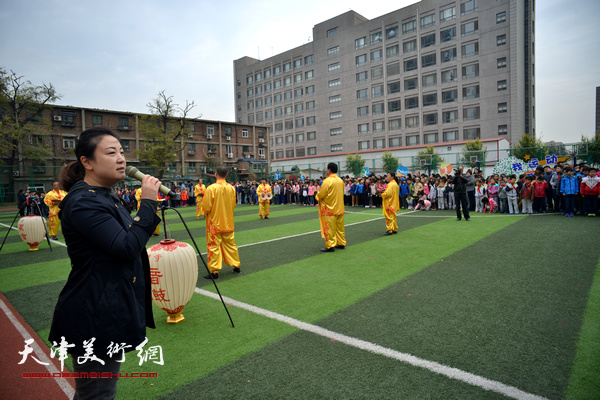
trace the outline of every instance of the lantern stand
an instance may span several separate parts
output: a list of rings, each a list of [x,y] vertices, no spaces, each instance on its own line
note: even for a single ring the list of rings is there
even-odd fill
[[[179,215],[180,219],[184,226],[189,236],[193,243],[198,255],[205,267],[206,271],[207,271],[223,305],[233,328],[235,327],[233,321],[225,303],[215,281],[212,277],[212,275],[193,237],[186,223],[181,215],[177,209],[166,206],[161,209],[164,235],[164,239],[170,239],[168,236],[167,231],[165,215],[165,210],[173,210]]]
[[[0,244],[0,251],[1,251],[11,230],[12,230],[14,224],[16,220],[20,215],[20,211],[26,206],[26,203],[23,203],[21,207],[17,210],[17,213],[14,218],[9,228],[7,233],[4,238],[4,239],[1,246]],[[50,250],[52,252],[52,248],[49,235],[48,229],[46,225],[48,224],[44,223],[44,227],[46,235],[46,239],[48,243]],[[39,215],[43,218],[39,204],[35,203],[35,205],[37,208]]]

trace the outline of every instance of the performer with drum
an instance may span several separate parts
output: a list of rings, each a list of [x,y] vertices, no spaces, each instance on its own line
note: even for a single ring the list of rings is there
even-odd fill
[[[272,191],[271,186],[266,183],[266,178],[261,178],[261,184],[258,186],[257,193],[259,200],[259,215],[261,219],[268,219],[269,213],[270,201],[272,197]]]

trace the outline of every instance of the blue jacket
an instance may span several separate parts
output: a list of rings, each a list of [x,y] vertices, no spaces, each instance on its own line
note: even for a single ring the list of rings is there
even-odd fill
[[[364,184],[360,183],[362,184],[358,184],[357,194],[358,192],[358,194],[362,194],[364,189]]]
[[[400,185],[400,196],[404,196],[409,194],[410,186],[405,182]]]
[[[350,191],[351,195],[356,195],[357,193],[358,185],[356,184],[352,184],[350,188]]]
[[[564,176],[561,181],[561,185],[560,192],[566,195],[574,195],[578,193],[579,193],[579,183],[578,179],[574,176],[568,177],[569,176]]]

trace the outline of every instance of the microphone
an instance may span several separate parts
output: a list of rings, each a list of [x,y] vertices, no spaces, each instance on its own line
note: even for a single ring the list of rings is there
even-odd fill
[[[132,166],[126,166],[125,171],[126,175],[130,177],[140,181],[144,178],[145,174],[144,174],[136,168]],[[161,184],[159,188],[159,192],[166,196],[170,196],[173,197],[177,195],[167,187]]]

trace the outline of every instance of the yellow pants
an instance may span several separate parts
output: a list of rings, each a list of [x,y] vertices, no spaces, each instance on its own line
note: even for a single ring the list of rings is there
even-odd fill
[[[240,262],[238,250],[234,237],[234,232],[211,234],[207,228],[207,261],[208,267],[211,273],[218,273],[222,266],[222,262],[231,267],[240,267],[241,263]]]
[[[56,236],[59,232],[60,224],[60,220],[57,214],[49,217],[49,234],[51,238]]]
[[[337,245],[342,246],[346,245],[345,233],[344,220],[344,215],[337,216],[322,216],[323,224],[324,236],[326,248],[331,248]]]
[[[197,197],[196,200],[197,205],[196,210],[196,219],[199,219],[200,216],[203,215],[202,204],[202,197]]]
[[[268,216],[269,214],[270,203],[268,201],[266,202],[259,202],[259,216],[261,217]]]
[[[394,212],[387,212],[389,213],[384,213],[386,222],[386,228],[387,232],[396,232],[398,228],[397,221],[397,214]]]

